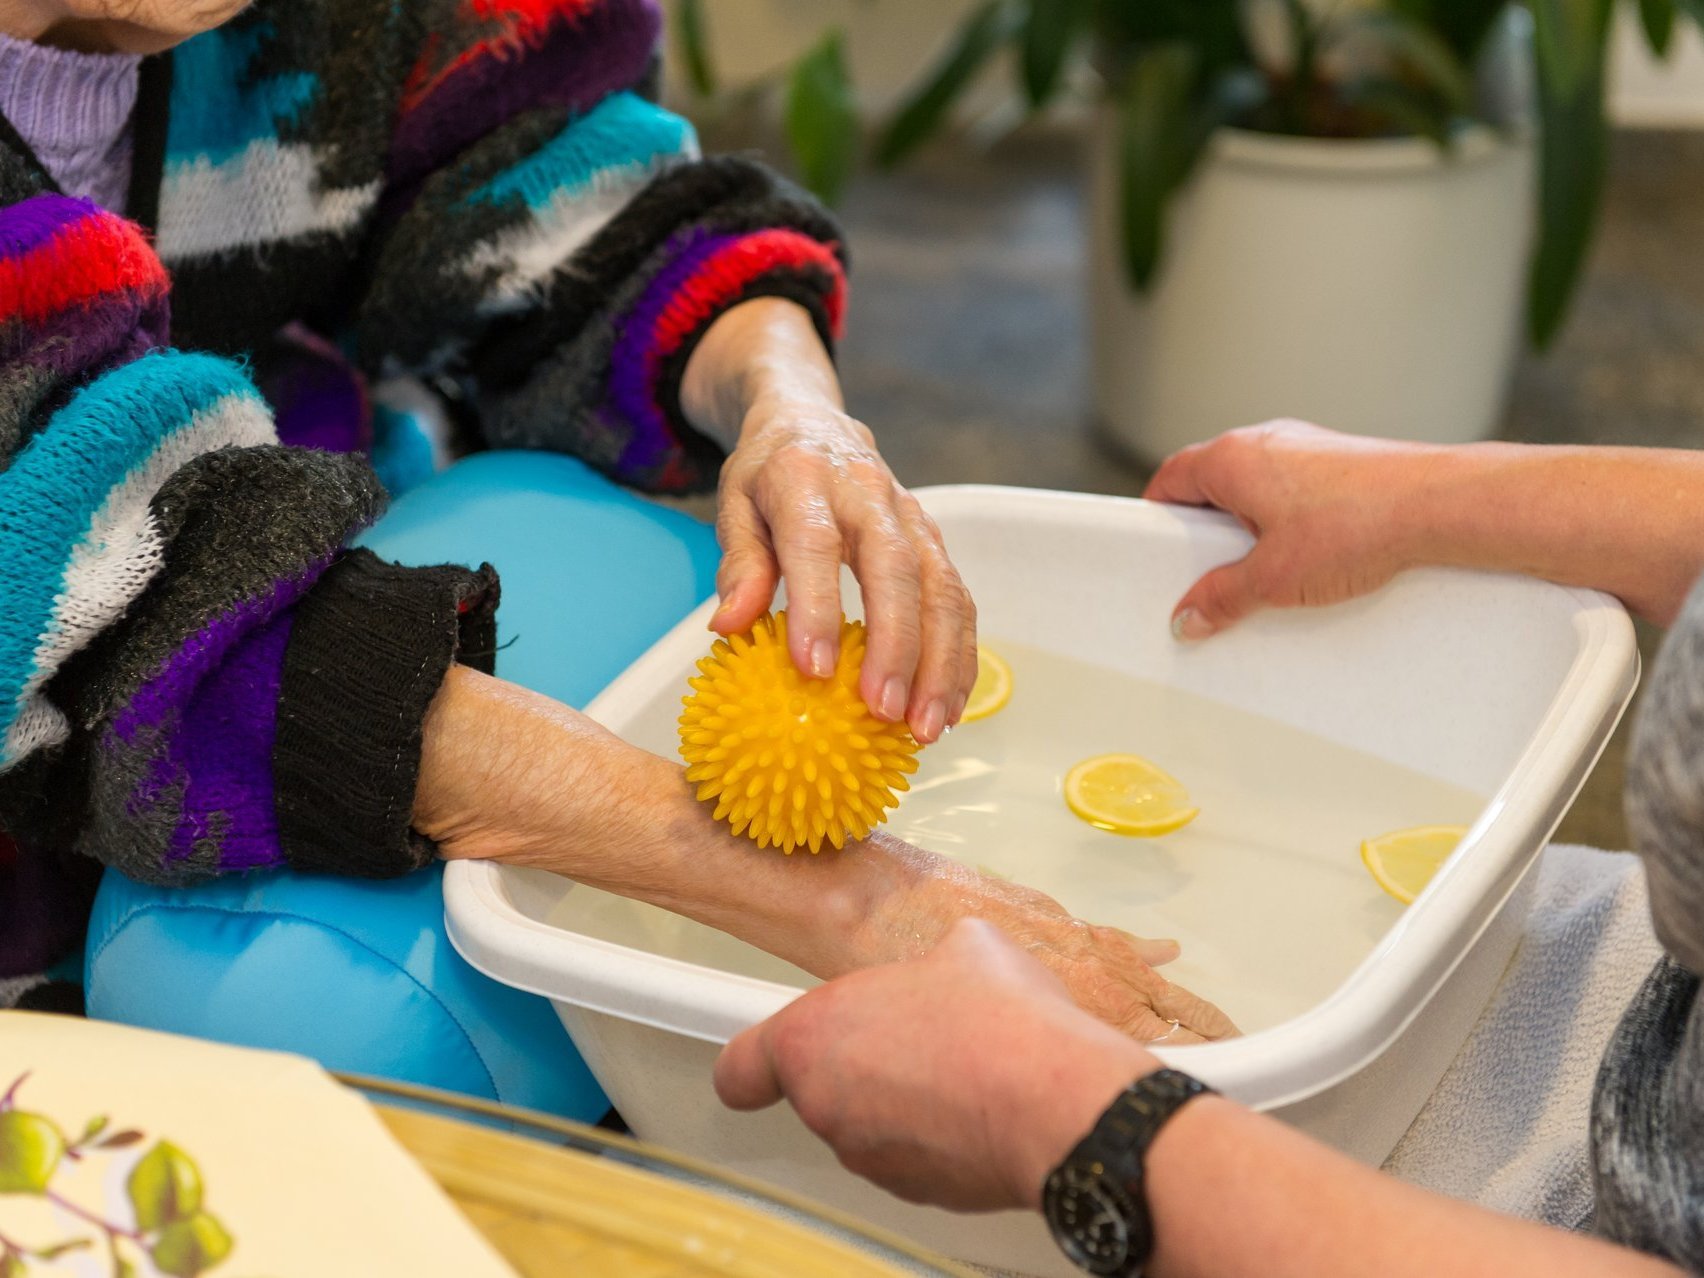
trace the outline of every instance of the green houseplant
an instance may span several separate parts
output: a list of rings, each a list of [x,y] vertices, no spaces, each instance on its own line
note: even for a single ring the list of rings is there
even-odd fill
[[[1532,67],[1539,121],[1538,228],[1528,278],[1527,329],[1535,345],[1546,346],[1560,327],[1592,239],[1606,168],[1605,72],[1615,0],[988,0],[970,11],[945,50],[875,137],[872,154],[880,165],[898,164],[947,126],[954,106],[992,60],[1007,53],[1027,111],[1039,114],[1077,85],[1067,71],[1080,59],[1093,68],[1091,90],[1117,118],[1123,255],[1130,283],[1140,292],[1152,285],[1162,259],[1169,206],[1194,171],[1216,130],[1230,125],[1272,134],[1324,138],[1428,137],[1447,149],[1460,126],[1475,117],[1474,72],[1497,25],[1513,7],[1528,11],[1533,22]],[[787,83],[785,121],[790,144],[805,180],[832,200],[855,166],[861,143],[840,30],[831,30],[794,65]],[[716,88],[705,39],[705,0],[677,0],[676,28],[695,89],[706,95]],[[1638,0],[1642,24],[1653,49],[1664,54],[1683,15],[1704,23],[1704,0]],[[1277,17],[1287,31],[1263,44],[1254,30],[1260,16]]]
[[[894,111],[865,134],[847,71],[844,32],[833,28],[754,95],[782,89],[785,134],[804,180],[832,198],[867,150],[878,164],[895,165],[963,118],[966,91],[999,87],[984,71],[1014,72],[1000,117],[1018,120],[1068,96],[1088,103],[1086,273],[1091,415],[1109,441],[1147,463],[1234,425],[1289,414],[1364,433],[1457,444],[1495,431],[1525,336],[1542,349],[1557,335],[1592,241],[1607,166],[1606,67],[1616,0],[976,0]],[[677,30],[697,87],[713,90],[702,0],[677,0]],[[1704,0],[1642,0],[1639,11],[1649,43],[1664,50],[1683,18],[1704,19]],[[889,0],[863,0],[852,20],[880,23]],[[746,14],[786,0],[750,0]]]

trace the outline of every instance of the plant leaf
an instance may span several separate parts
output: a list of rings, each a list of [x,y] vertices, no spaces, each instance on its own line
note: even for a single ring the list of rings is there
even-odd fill
[[[54,1260],[61,1256],[77,1251],[87,1249],[93,1246],[93,1240],[89,1238],[81,1238],[67,1241],[47,1247],[34,1249],[31,1254],[38,1259],[45,1260]]]
[[[1419,81],[1438,95],[1450,111],[1463,115],[1470,109],[1474,92],[1473,77],[1448,44],[1421,24],[1394,13],[1367,13],[1344,23],[1344,30],[1355,29],[1369,32],[1398,66],[1411,72]]]
[[[1676,0],[1679,11],[1691,17],[1700,28],[1704,28],[1704,0]]]
[[[233,1246],[233,1239],[217,1218],[207,1213],[198,1212],[185,1219],[174,1222],[165,1227],[150,1251],[150,1256],[159,1271],[175,1278],[190,1278],[216,1266],[228,1256]]]
[[[1348,101],[1381,113],[1410,133],[1434,142],[1440,149],[1448,151],[1453,143],[1452,127],[1458,116],[1441,104],[1438,98],[1399,81],[1369,76],[1346,87]]]
[[[45,1116],[13,1108],[0,1115],[0,1194],[44,1194],[66,1153],[64,1134]]]
[[[1163,245],[1166,207],[1194,161],[1190,149],[1190,105],[1198,68],[1195,52],[1187,43],[1169,42],[1142,50],[1129,65],[1120,100],[1118,158],[1120,218],[1126,275],[1134,288],[1145,292],[1156,276]]]
[[[1608,40],[1614,0],[1528,0],[1535,19],[1538,101],[1541,125],[1539,143],[1539,235],[1529,271],[1528,328],[1535,345],[1543,349],[1555,338],[1587,257],[1601,201],[1607,165],[1609,134],[1604,105]]]
[[[1639,0],[1640,19],[1648,42],[1652,50],[1660,57],[1666,57],[1670,51],[1677,15],[1674,0]]]
[[[686,69],[688,81],[695,94],[701,97],[709,97],[716,92],[717,80],[709,50],[702,0],[677,0],[674,27],[679,54]]]
[[[143,1133],[133,1129],[127,1129],[103,1138],[96,1143],[96,1148],[107,1149],[123,1148],[137,1143],[144,1139]]]
[[[1422,25],[1445,42],[1464,65],[1471,65],[1508,7],[1502,0],[1389,0],[1386,7]]]
[[[198,1167],[190,1156],[171,1143],[161,1140],[137,1162],[126,1183],[138,1226],[145,1234],[196,1215],[202,1200],[202,1182]]]
[[[894,166],[909,156],[939,128],[948,110],[998,47],[1013,38],[1022,12],[1004,0],[991,0],[971,15],[925,81],[908,99],[882,133],[876,148],[876,160],[884,166]]]
[[[857,155],[859,135],[857,113],[845,61],[843,32],[834,29],[797,63],[789,80],[784,113],[785,132],[806,184],[827,203],[835,203],[852,171]]]
[[[1089,0],[1029,0],[1027,17],[1022,32],[1021,66],[1024,89],[1031,111],[1040,110],[1050,101],[1058,87],[1062,70],[1076,37],[1085,28],[1089,14]]]

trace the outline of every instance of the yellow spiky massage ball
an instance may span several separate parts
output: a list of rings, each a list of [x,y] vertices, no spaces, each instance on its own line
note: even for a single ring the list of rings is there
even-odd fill
[[[679,721],[682,756],[699,800],[715,804],[714,816],[765,847],[774,846],[789,854],[800,846],[817,853],[825,841],[840,849],[850,839],[862,839],[884,821],[917,765],[918,746],[904,724],[883,723],[867,709],[857,689],[867,636],[862,622],[842,622],[839,661],[831,678],[815,679],[799,674],[788,653],[785,611],[760,618],[749,633],[716,642],[709,657],[700,661]]]

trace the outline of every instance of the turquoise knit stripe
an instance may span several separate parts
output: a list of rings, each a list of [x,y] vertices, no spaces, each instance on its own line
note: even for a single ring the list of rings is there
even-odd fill
[[[574,119],[558,135],[535,152],[467,195],[469,203],[499,203],[519,195],[535,213],[559,199],[580,196],[593,188],[601,177],[628,172],[645,173],[662,161],[696,155],[698,140],[689,122],[631,92],[620,92],[607,98],[585,114]]]
[[[168,135],[168,167],[204,159],[216,164],[241,153],[259,139],[277,139],[280,128],[296,123],[319,90],[318,76],[303,70],[267,77],[253,77],[252,66],[275,33],[269,23],[258,23],[237,29],[221,28],[195,37],[175,49]]]
[[[16,457],[13,465],[0,475],[0,559],[8,568],[0,577],[0,614],[8,618],[0,633],[0,742],[4,739],[21,710],[23,694],[36,671],[36,651],[55,615],[68,563],[109,494],[201,413],[228,397],[247,397],[260,405],[260,395],[237,366],[217,357],[163,350],[111,371],[82,389]],[[15,762],[0,757],[0,767]]]

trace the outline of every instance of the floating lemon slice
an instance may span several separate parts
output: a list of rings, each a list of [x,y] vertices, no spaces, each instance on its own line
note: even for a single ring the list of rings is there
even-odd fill
[[[1064,779],[1065,802],[1077,816],[1100,829],[1131,836],[1151,837],[1173,832],[1197,817],[1199,810],[1190,804],[1188,792],[1180,782],[1144,758],[1126,754],[1109,754],[1088,759],[1074,766]]]
[[[1010,666],[1000,657],[989,649],[979,646],[977,650],[979,665],[978,674],[959,722],[965,723],[989,717],[1004,708],[1012,694],[1013,681]]]
[[[1467,832],[1467,828],[1460,826],[1426,826],[1396,831],[1362,842],[1361,857],[1372,876],[1387,893],[1406,904],[1412,902],[1426,886],[1444,860],[1453,852]]]

